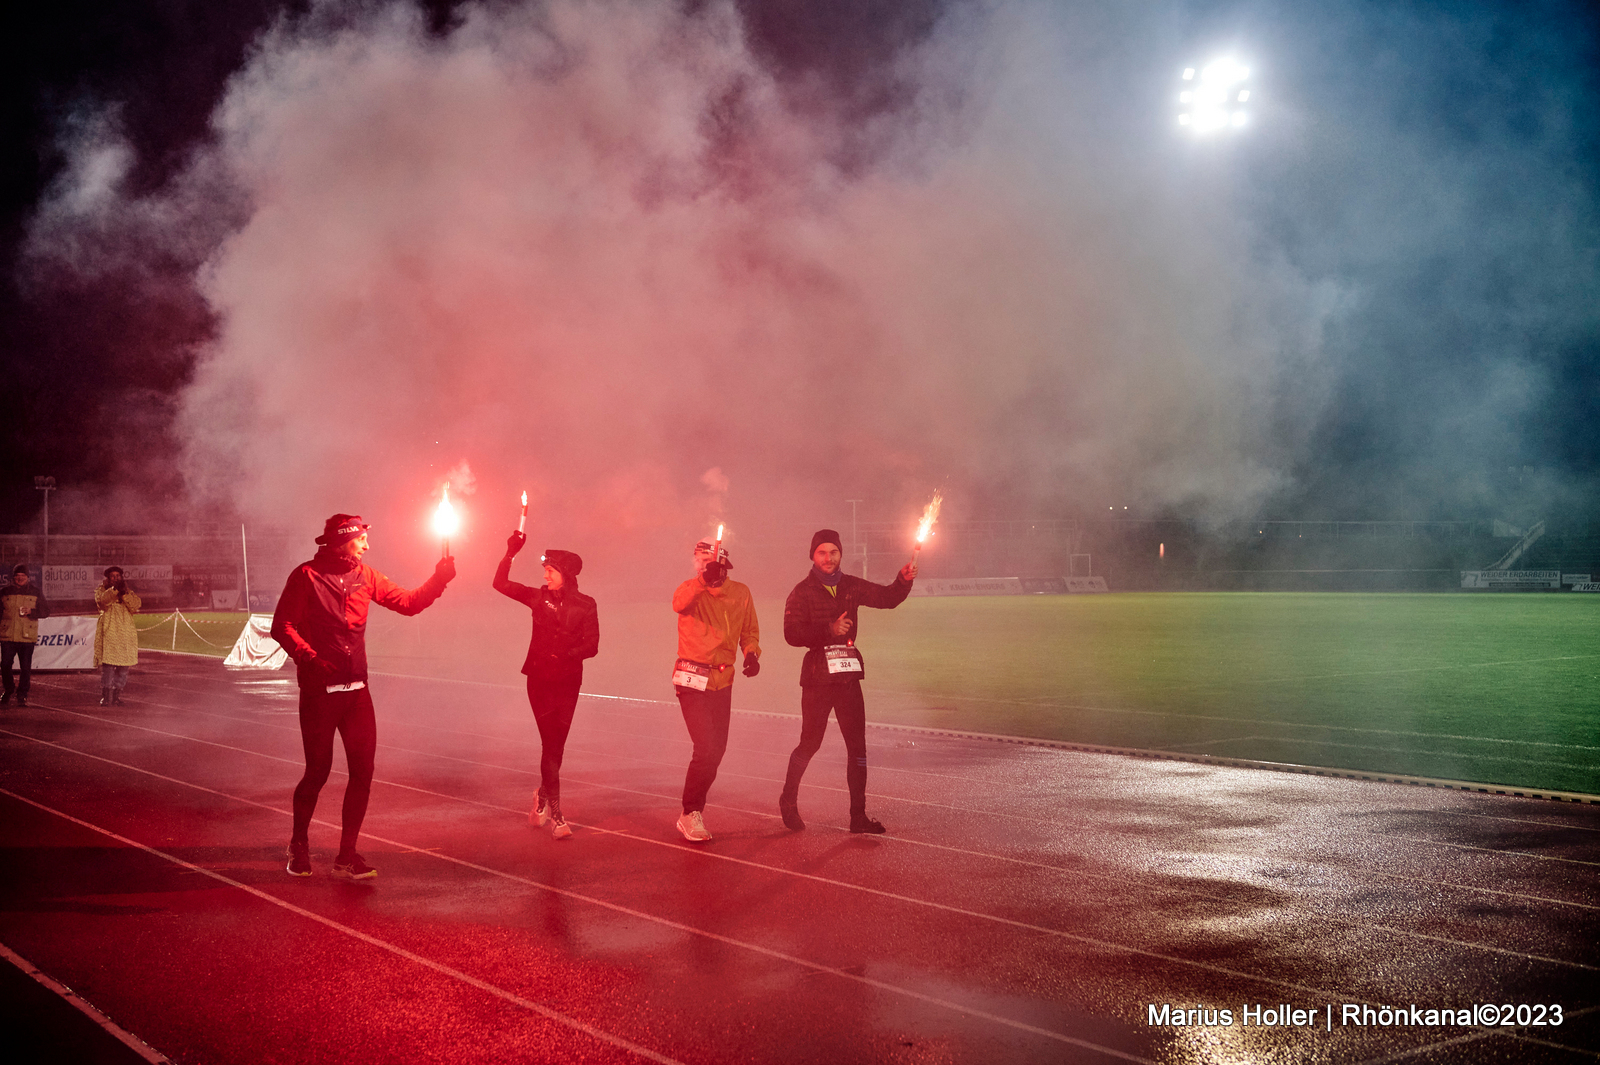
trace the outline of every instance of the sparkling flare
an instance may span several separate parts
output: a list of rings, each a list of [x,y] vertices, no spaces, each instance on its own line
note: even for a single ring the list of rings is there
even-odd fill
[[[443,488],[441,501],[434,513],[432,530],[444,540],[444,555],[449,556],[449,538],[459,529],[459,517],[448,496],[448,483]]]
[[[916,537],[916,543],[919,550],[931,532],[937,521],[942,503],[942,495],[939,491],[935,491],[930,503],[926,506],[918,526]]]
[[[521,512],[519,518],[518,533],[524,533],[527,514],[528,498],[527,492],[524,490],[521,494]]]

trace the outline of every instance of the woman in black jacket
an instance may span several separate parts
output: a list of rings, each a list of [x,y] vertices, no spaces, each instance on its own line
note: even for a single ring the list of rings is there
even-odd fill
[[[495,590],[528,606],[532,615],[532,635],[522,673],[526,675],[528,697],[541,738],[541,784],[528,821],[537,828],[550,823],[554,839],[566,839],[573,833],[563,817],[559,796],[559,772],[582,681],[584,660],[597,655],[599,638],[596,600],[579,592],[577,578],[583,565],[580,557],[572,552],[547,548],[542,557],[546,584],[533,588],[508,579],[513,559],[526,543],[525,534],[517,532],[508,537],[506,554],[498,566],[493,583]]]

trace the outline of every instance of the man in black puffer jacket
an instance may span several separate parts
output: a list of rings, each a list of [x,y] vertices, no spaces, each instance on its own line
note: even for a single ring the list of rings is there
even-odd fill
[[[547,548],[542,557],[545,586],[534,588],[509,580],[512,561],[527,541],[522,531],[509,536],[506,551],[493,580],[494,589],[531,608],[532,634],[522,673],[526,676],[527,694],[541,739],[541,784],[528,820],[535,828],[550,823],[555,840],[570,838],[572,830],[563,817],[559,796],[559,771],[580,692],[584,661],[598,653],[599,636],[596,601],[578,590],[577,579],[583,560],[573,552]]]
[[[851,833],[883,833],[885,826],[865,814],[866,756],[864,699],[860,688],[865,666],[854,644],[859,607],[892,609],[908,598],[916,572],[914,564],[905,566],[891,585],[879,585],[841,572],[840,534],[828,528],[817,532],[812,539],[812,570],[791,592],[785,604],[784,635],[790,645],[809,648],[801,666],[802,722],[800,742],[792,752],[779,806],[786,827],[797,832],[805,827],[797,806],[798,787],[810,760],[822,743],[830,711],[836,716],[847,751],[847,781],[850,797]]]

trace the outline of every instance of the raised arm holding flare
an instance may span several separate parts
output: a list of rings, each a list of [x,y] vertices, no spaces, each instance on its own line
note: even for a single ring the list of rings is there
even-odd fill
[[[492,581],[495,590],[529,607],[532,617],[532,631],[528,653],[521,671],[525,675],[529,701],[541,739],[541,783],[528,819],[535,828],[550,823],[554,839],[567,839],[573,834],[563,815],[560,802],[559,772],[581,687],[584,661],[598,654],[599,634],[596,601],[578,591],[577,578],[582,568],[582,558],[570,551],[546,549],[541,558],[546,583],[540,587],[531,587],[509,580],[513,559],[526,543],[526,535],[521,530],[508,536],[506,552]]]
[[[790,645],[809,648],[800,669],[802,724],[799,745],[792,751],[779,806],[785,825],[794,832],[805,827],[798,810],[798,787],[810,760],[822,744],[830,711],[837,719],[847,752],[847,783],[850,797],[851,833],[883,833],[885,826],[865,814],[866,756],[864,699],[860,688],[865,662],[855,644],[860,606],[890,610],[908,597],[917,571],[914,562],[905,566],[891,585],[879,585],[840,571],[840,534],[825,528],[812,537],[812,570],[791,592],[785,604],[784,635]]]
[[[342,737],[350,776],[343,801],[341,846],[333,867],[334,877],[367,881],[378,874],[355,851],[371,788],[376,746],[375,710],[367,684],[368,674],[364,636],[369,608],[372,602],[406,616],[415,615],[434,602],[455,575],[453,556],[440,559],[432,576],[416,589],[408,591],[360,560],[369,548],[368,526],[358,515],[336,514],[327,520],[317,555],[290,574],[273,619],[271,634],[295,662],[300,691],[299,716],[307,770],[294,791],[292,835],[288,850],[290,876],[311,876],[308,833],[318,796],[332,769],[334,733]]]

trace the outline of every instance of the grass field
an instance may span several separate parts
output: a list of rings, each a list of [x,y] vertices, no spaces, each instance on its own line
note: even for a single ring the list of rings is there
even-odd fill
[[[1068,596],[912,599],[894,611],[863,611],[861,644],[866,658],[869,720],[1600,794],[1600,596],[1512,594],[1163,593]],[[369,638],[374,669],[516,684],[527,637],[526,611],[507,600],[472,604],[447,600],[414,620],[375,612]],[[674,617],[664,604],[611,604],[601,599],[602,653],[587,669],[585,691],[670,701],[667,678],[674,653]],[[761,677],[736,683],[735,706],[798,714],[799,651],[781,643],[781,601],[757,600],[766,638]],[[204,614],[188,617],[211,647],[179,625],[178,649],[221,654],[237,635],[244,615]],[[143,647],[170,647],[171,620],[142,635]]]
[[[170,612],[136,616],[135,623],[140,633],[140,648],[212,655],[224,657],[237,639],[247,615],[241,612],[183,612],[176,624],[176,640],[174,640],[174,620]]]

